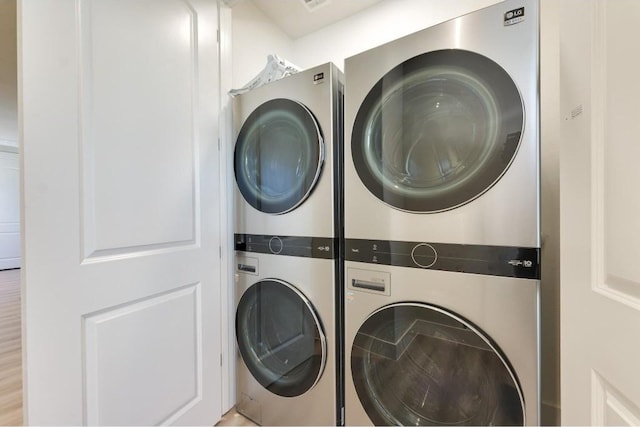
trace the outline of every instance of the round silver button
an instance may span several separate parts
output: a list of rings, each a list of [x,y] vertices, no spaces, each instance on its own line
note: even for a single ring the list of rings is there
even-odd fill
[[[424,268],[428,268],[434,265],[437,260],[437,253],[435,249],[430,245],[426,243],[420,243],[413,248],[411,253],[411,257],[414,263],[418,266]]]
[[[269,241],[269,247],[270,251],[274,254],[280,254],[284,246],[282,241],[279,237],[275,236],[273,236]]]

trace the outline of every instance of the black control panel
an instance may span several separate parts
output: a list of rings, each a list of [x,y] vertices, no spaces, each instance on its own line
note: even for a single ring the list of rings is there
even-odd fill
[[[296,236],[284,236],[241,234],[235,234],[235,250],[239,251],[279,255],[328,259],[334,259],[336,253],[335,249],[337,245],[336,239],[332,238]]]
[[[535,279],[540,279],[540,249],[502,246],[472,245],[418,242],[369,240],[359,239],[345,239],[345,259],[349,261],[417,268],[480,274],[487,275]]]

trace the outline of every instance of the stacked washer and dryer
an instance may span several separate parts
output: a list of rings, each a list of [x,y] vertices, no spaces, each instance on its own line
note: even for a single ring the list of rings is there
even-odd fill
[[[341,423],[342,409],[342,306],[340,239],[342,210],[341,205],[342,107],[343,75],[333,64],[328,63],[270,83],[234,98],[234,126],[237,132],[234,159],[236,186],[235,208],[236,334],[239,359],[237,363],[237,411],[260,425],[333,425]]]
[[[519,425],[539,425],[540,162],[538,96],[538,8],[536,0],[507,0],[346,59],[344,180],[341,184],[342,75],[331,63],[265,85],[235,98],[236,251],[237,410],[259,424],[276,425]]]
[[[509,0],[435,26],[352,57],[345,60],[345,350],[345,403],[346,425],[539,425],[539,326],[540,249],[538,75],[538,10],[535,0]]]

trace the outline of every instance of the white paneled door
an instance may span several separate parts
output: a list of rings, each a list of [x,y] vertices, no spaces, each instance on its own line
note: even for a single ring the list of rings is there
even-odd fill
[[[640,425],[640,190],[640,108],[640,57],[638,51],[640,4],[637,0],[562,0],[560,7],[561,70],[560,75],[562,124],[561,147],[561,354],[562,425]]]
[[[16,268],[20,268],[20,206],[19,161],[18,154],[12,151],[4,150],[0,146],[0,270]]]
[[[145,425],[168,424],[213,425],[221,416],[221,383],[219,158],[217,138],[218,92],[217,4],[215,0],[20,0],[18,9],[19,89],[23,164],[25,387],[26,422],[36,425]]]

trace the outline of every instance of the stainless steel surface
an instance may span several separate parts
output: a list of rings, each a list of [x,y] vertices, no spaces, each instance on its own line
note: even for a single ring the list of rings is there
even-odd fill
[[[346,59],[345,64],[346,87],[345,96],[345,238],[355,238],[532,247],[539,247],[539,171],[538,80],[537,6],[535,0],[509,0],[433,27]],[[404,61],[423,53],[443,49],[460,49],[484,55],[502,67],[515,83],[523,100],[525,121],[521,143],[516,156],[500,180],[481,196],[469,203],[451,210],[430,214],[419,214],[407,212],[387,206],[364,187],[354,167],[350,145],[353,126],[358,109],[372,87],[390,70]],[[505,12],[525,5],[525,20],[519,24],[507,26],[503,24]]]
[[[326,340],[327,353],[324,371],[314,386],[304,394],[293,398],[279,396],[267,390],[258,383],[248,370],[237,352],[237,390],[238,396],[237,411],[261,425],[335,425],[336,409],[335,395],[336,387],[335,322],[334,264],[333,260],[316,259],[265,254],[251,254],[251,258],[256,258],[260,266],[259,276],[237,272],[235,278],[236,302],[250,286],[259,281],[268,278],[281,279],[296,287],[313,307],[319,318]],[[238,253],[241,257],[245,254]]]
[[[336,343],[336,264],[335,260],[276,255],[283,250],[283,240],[274,236],[269,242],[269,250],[275,254],[244,253],[236,252],[236,304],[251,285],[265,278],[280,279],[296,287],[308,300],[323,327],[327,350],[324,371],[313,387],[303,394],[295,397],[283,397],[268,391],[255,380],[237,353],[237,410],[260,425],[332,425],[336,423],[337,404],[336,387],[337,376]],[[260,212],[245,201],[235,184],[235,233],[279,236],[336,237],[334,189],[339,185],[335,180],[334,150],[339,148],[336,133],[341,123],[338,119],[339,98],[342,94],[342,73],[332,64],[328,63],[271,83],[234,98],[234,138],[236,138],[244,121],[258,106],[273,99],[284,98],[300,103],[312,113],[318,123],[324,144],[324,157],[319,176],[307,199],[291,211],[277,215]],[[325,76],[321,79],[313,78],[321,73]]]
[[[539,180],[538,57],[538,6],[536,0],[508,0],[345,59],[345,238],[362,239],[525,247],[540,248]],[[351,134],[357,112],[370,90],[387,72],[407,60],[423,53],[450,49],[464,50],[484,55],[502,67],[514,82],[521,96],[524,109],[524,125],[518,150],[508,169],[490,189],[467,204],[436,213],[412,213],[389,206],[372,194],[363,184],[354,167],[351,149]],[[356,331],[371,314],[389,304],[408,302],[432,304],[464,318],[481,330],[501,349],[517,376],[525,401],[525,421],[527,425],[539,425],[539,280],[533,280],[362,263],[347,261],[345,265],[345,408],[346,425],[372,425],[357,395],[352,378],[350,358]],[[513,25],[504,25],[506,12],[525,6],[525,20]],[[384,283],[384,293],[375,289],[358,287],[358,282]],[[413,251],[428,251],[429,247],[417,245]]]
[[[283,214],[270,214],[259,211],[246,202],[235,184],[235,233],[274,236],[269,241],[270,254],[236,252],[236,304],[251,285],[268,278],[289,283],[302,294],[317,316],[316,323],[321,324],[326,346],[324,369],[314,385],[303,394],[295,397],[284,397],[267,390],[254,378],[237,351],[237,411],[260,425],[331,425],[336,423],[337,376],[336,355],[336,305],[335,260],[278,255],[283,250],[283,240],[276,236],[336,237],[335,214],[337,208],[334,191],[337,187],[334,162],[335,148],[339,146],[336,136],[341,124],[339,116],[339,97],[342,93],[342,74],[333,64],[327,63],[268,84],[234,98],[234,139],[237,137],[244,122],[257,107],[268,101],[283,98],[302,104],[316,119],[323,142],[323,161],[318,179],[305,200],[293,209]],[[325,78],[316,78],[321,72]]]
[[[389,275],[392,284],[389,296],[347,286],[345,297],[345,302],[347,317],[345,333],[345,351],[346,355],[345,372],[345,408],[347,425],[372,425],[371,421],[363,409],[353,384],[350,360],[355,335],[362,324],[372,313],[389,304],[407,302],[425,302],[449,311],[467,320],[485,333],[502,351],[513,368],[521,386],[526,408],[526,425],[538,425],[538,358],[537,353],[538,297],[539,281],[533,280],[425,270],[350,262],[346,262],[345,268],[352,277],[367,277],[368,270],[375,275],[385,273]]]
[[[234,233],[334,237],[334,190],[336,183],[334,177],[334,133],[337,92],[342,76],[340,71],[330,62],[268,84],[234,98],[234,142],[237,137],[244,121],[258,106],[271,99],[286,98],[304,105],[313,115],[319,125],[324,143],[324,158],[319,177],[308,198],[293,210],[279,215],[263,213],[254,208],[245,201],[235,184],[235,220]],[[314,75],[324,72],[324,79],[314,82]]]

